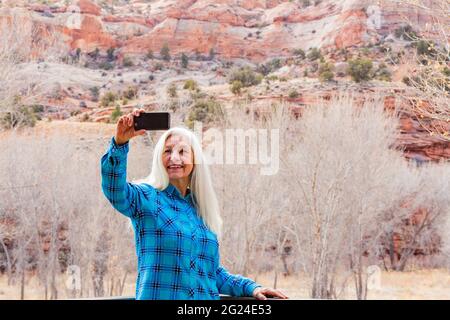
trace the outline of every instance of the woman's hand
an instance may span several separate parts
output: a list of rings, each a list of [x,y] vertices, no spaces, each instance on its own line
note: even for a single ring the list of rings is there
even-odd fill
[[[257,287],[253,292],[252,296],[259,300],[266,300],[267,298],[271,298],[275,297],[283,299],[288,299],[288,297],[284,294],[278,290],[273,289],[271,288],[261,287]]]
[[[142,129],[138,131],[135,131],[134,126],[134,116],[139,116],[140,112],[145,112],[145,110],[141,108],[142,109],[135,109],[130,113],[126,115],[121,116],[118,121],[116,129],[115,140],[118,145],[124,144],[134,137],[145,134],[146,129]]]

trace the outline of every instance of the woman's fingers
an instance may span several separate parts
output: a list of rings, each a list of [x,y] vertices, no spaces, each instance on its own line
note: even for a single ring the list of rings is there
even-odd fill
[[[145,129],[142,129],[138,131],[134,134],[139,135],[144,135],[146,131]]]
[[[135,116],[139,116],[141,112],[142,113],[146,111],[145,110],[141,108],[142,109],[135,109],[130,113],[126,115],[121,116],[118,121],[118,124],[127,127],[132,127],[134,124],[134,118]],[[140,131],[137,134],[141,135],[145,133],[145,129],[144,131]]]
[[[128,127],[131,127],[133,124],[133,114],[131,113],[127,115],[127,123]]]
[[[259,300],[267,300],[266,296],[261,292],[263,291],[260,291],[256,293],[255,298]]]
[[[146,111],[143,108],[139,109],[135,108],[131,113],[127,115],[128,119],[127,121],[127,125],[130,127],[133,126],[134,122],[134,118],[135,116],[137,117],[142,113]]]
[[[263,288],[263,289],[259,291],[256,295],[256,298],[260,299],[259,296],[263,296],[266,298],[267,296],[272,297],[277,297],[283,299],[288,299],[288,297],[284,294],[278,290],[269,288]]]
[[[118,121],[120,127],[124,126],[126,125],[126,121],[127,121],[125,114],[123,117],[122,115],[119,119],[119,123]]]
[[[280,291],[278,290],[272,289],[270,293],[271,294],[274,296],[284,299],[288,299],[288,297]]]
[[[135,116],[139,116],[140,114],[141,113],[146,111],[142,108],[139,109],[135,108],[132,112],[133,115]]]

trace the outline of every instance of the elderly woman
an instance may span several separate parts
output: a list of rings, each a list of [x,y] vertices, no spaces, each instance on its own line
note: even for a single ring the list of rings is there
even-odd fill
[[[219,293],[235,296],[252,296],[258,299],[270,297],[288,298],[278,290],[266,288],[243,276],[231,274],[219,263],[219,238],[222,221],[220,216],[218,203],[200,144],[193,132],[183,128],[172,128],[164,132],[155,146],[152,169],[149,177],[138,183],[126,182],[127,158],[130,138],[145,134],[145,130],[134,131],[133,116],[139,116],[143,109],[136,110],[119,118],[115,135],[111,140],[109,148],[101,159],[102,189],[106,197],[115,209],[131,219],[135,237],[136,251],[138,259],[138,272],[136,286],[136,299],[219,299]]]

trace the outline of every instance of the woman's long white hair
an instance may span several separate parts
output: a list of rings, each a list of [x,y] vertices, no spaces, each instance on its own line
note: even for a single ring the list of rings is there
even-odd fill
[[[215,191],[213,187],[210,172],[203,153],[202,147],[196,135],[191,130],[181,127],[173,127],[162,134],[154,148],[153,161],[150,175],[146,178],[135,181],[135,183],[146,183],[161,191],[165,189],[169,184],[169,179],[167,171],[162,162],[162,157],[166,140],[171,136],[182,136],[186,138],[190,144],[193,152],[194,160],[194,166],[190,176],[190,195],[193,202],[196,207],[198,213],[210,230],[213,231],[219,239],[221,235],[222,222],[219,205]]]

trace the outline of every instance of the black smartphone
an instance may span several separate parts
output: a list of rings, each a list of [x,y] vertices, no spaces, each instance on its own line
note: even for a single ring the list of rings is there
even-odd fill
[[[167,112],[151,112],[147,113],[140,113],[139,116],[134,116],[134,128],[136,131],[141,129],[150,130],[166,130],[170,128],[170,114]]]

